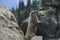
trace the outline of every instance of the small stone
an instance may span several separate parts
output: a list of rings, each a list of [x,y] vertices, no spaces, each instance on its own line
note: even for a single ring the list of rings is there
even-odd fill
[[[36,36],[31,39],[32,40],[43,40],[43,37],[41,36]]]

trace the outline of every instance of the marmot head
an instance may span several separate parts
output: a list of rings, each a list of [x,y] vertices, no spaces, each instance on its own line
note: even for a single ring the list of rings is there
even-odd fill
[[[33,17],[37,16],[38,12],[38,10],[34,10],[30,12],[30,16]]]

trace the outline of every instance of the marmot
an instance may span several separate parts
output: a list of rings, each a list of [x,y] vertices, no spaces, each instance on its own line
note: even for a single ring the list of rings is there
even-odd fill
[[[31,11],[29,17],[28,27],[26,32],[25,39],[28,40],[32,40],[30,39],[36,35],[37,34],[35,34],[37,30],[38,21],[37,23],[38,17],[37,19],[38,10],[33,10],[35,11]]]

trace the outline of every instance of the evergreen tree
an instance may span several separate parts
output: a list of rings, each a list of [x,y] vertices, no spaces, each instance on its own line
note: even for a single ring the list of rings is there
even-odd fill
[[[21,0],[20,0],[19,5],[19,10],[23,10],[25,6],[24,7],[24,2]]]
[[[37,8],[38,6],[38,1],[37,0],[33,0],[32,5],[33,9],[39,9]]]
[[[15,13],[15,11],[14,7],[10,10],[14,13]]]
[[[31,0],[27,0],[27,8],[30,8],[31,6]]]

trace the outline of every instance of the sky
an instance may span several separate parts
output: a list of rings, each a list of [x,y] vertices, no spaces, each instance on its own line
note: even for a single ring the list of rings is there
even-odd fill
[[[16,8],[18,6],[19,0],[0,0],[0,4],[1,4],[5,6],[9,9],[14,8],[12,7]],[[26,5],[27,1],[28,0],[23,0],[25,5]]]

